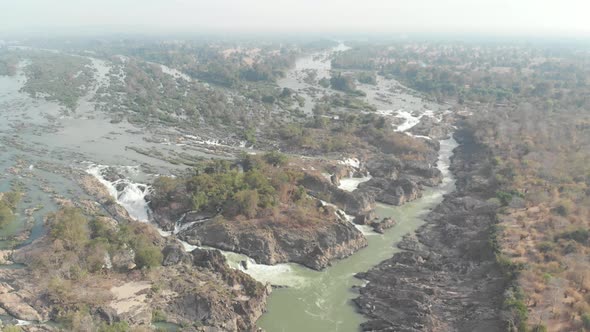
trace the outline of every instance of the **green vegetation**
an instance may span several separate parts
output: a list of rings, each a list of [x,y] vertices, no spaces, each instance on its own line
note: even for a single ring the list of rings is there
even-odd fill
[[[130,250],[134,250],[134,262],[140,268],[148,268],[160,265],[162,259],[162,255],[158,246],[154,244],[153,236],[147,226],[137,223],[116,225],[106,217],[95,217],[90,220],[77,208],[63,208],[48,216],[49,238],[51,245],[52,252],[45,252],[34,258],[33,265],[35,270],[49,272],[59,278],[75,280],[88,274],[97,272],[106,267],[105,255],[115,256]]]
[[[375,85],[377,84],[377,80],[376,75],[374,72],[368,72],[362,71],[364,72],[359,72],[356,76],[357,80],[361,83]]]
[[[57,240],[62,241],[66,250],[77,251],[83,248],[87,244],[90,239],[90,232],[87,219],[78,209],[63,209],[57,217],[56,215],[53,222],[52,222],[49,234],[54,241]]]
[[[165,313],[160,310],[154,310],[152,313],[152,322],[165,322],[167,319],[167,317]]]
[[[130,327],[124,322],[109,325],[96,321],[90,313],[91,309],[107,304],[110,300],[112,295],[109,291],[111,284],[103,275],[109,273],[127,272],[135,266],[145,272],[160,265],[162,260],[160,237],[150,226],[136,222],[119,222],[107,217],[96,215],[87,216],[82,210],[72,207],[65,207],[47,216],[48,235],[43,242],[33,248],[27,259],[27,263],[33,275],[39,277],[40,282],[46,283],[44,296],[53,308],[53,318],[69,330],[128,331]]]
[[[299,188],[297,183],[302,176],[300,171],[287,167],[287,157],[277,152],[270,152],[262,156],[250,155],[243,155],[237,163],[232,163],[225,161],[216,161],[205,165],[196,171],[196,175],[180,180],[163,177],[159,178],[154,184],[156,195],[155,201],[166,203],[168,199],[177,193],[179,187],[184,187],[187,196],[191,198],[191,208],[195,210],[216,213],[220,211],[227,218],[232,218],[240,215],[250,218],[256,218],[282,203],[297,202],[306,197],[304,191]]]
[[[386,121],[384,117],[370,113],[342,115],[338,113],[338,118],[331,117],[332,109],[329,104],[318,104],[314,109],[314,117],[304,124],[294,123],[286,123],[278,128],[277,133],[280,139],[286,141],[291,149],[298,148],[317,153],[342,152],[352,152],[361,149],[371,149],[388,154],[394,154],[403,159],[421,160],[425,153],[431,149],[424,141],[415,139],[402,133],[395,132],[390,123]]]
[[[29,93],[32,97],[45,97],[46,99],[55,101],[71,110],[75,109],[80,98],[87,94],[93,82],[94,76],[90,66],[91,64],[90,60],[86,58],[48,52],[35,52],[31,51],[20,55],[30,61],[24,69],[27,80],[22,90]]]
[[[574,47],[557,50],[548,47],[517,45],[509,46],[491,43],[485,45],[460,43],[440,45],[433,43],[396,43],[387,45],[361,44],[336,56],[332,61],[333,68],[359,70],[375,70],[385,77],[393,77],[412,88],[425,93],[439,100],[451,99],[460,102],[501,103],[537,100],[542,105],[540,109],[552,110],[561,105],[589,106],[589,101],[584,97],[588,92],[587,77],[588,69],[584,61],[584,53]]]
[[[528,308],[524,301],[524,294],[520,288],[516,287],[517,288],[511,288],[507,293],[506,298],[504,304],[505,309],[510,313],[511,318],[509,321],[509,329],[516,328],[520,332],[526,332],[527,330]]]
[[[356,89],[356,85],[354,81],[354,77],[350,75],[343,75],[339,72],[337,72],[332,74],[332,76],[330,80],[330,84],[333,89],[345,92],[354,95],[361,96],[365,96],[364,92]]]
[[[20,200],[21,194],[18,192],[5,192],[0,194],[0,229],[1,229],[14,220],[15,216],[14,212]]]

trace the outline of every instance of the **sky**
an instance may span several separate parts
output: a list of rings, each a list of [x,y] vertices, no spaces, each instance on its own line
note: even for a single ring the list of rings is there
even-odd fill
[[[120,32],[221,32],[320,33],[324,32],[337,33],[458,33],[504,35],[590,36],[590,0],[0,0],[0,32],[19,32],[86,31],[83,29],[103,27],[108,30]]]

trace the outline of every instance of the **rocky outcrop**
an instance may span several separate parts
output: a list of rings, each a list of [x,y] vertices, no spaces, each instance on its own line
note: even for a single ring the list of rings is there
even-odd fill
[[[436,186],[442,182],[442,174],[436,166],[437,159],[438,157],[436,153],[440,148],[437,141],[428,141],[432,146],[432,150],[424,154],[424,160],[410,160],[402,161],[393,156],[389,155],[375,157],[367,162],[366,166],[372,175],[372,179],[359,185],[359,192],[367,193],[371,196],[375,197],[375,200],[383,203],[395,205],[401,205],[421,197],[421,192],[424,186]]]
[[[457,178],[457,191],[445,197],[444,201],[428,215],[426,224],[417,232],[417,236],[407,236],[399,245],[404,251],[381,263],[367,272],[358,274],[359,278],[367,280],[368,284],[360,290],[360,295],[355,301],[360,311],[370,319],[361,326],[363,331],[505,331],[501,316],[504,287],[507,281],[497,265],[489,241],[489,229],[495,222],[496,206],[486,200],[494,191],[493,184],[488,182],[486,187],[481,180],[487,169],[488,157],[482,147],[475,146],[468,133],[456,135],[461,144],[452,161],[452,169]]]
[[[366,166],[370,173],[375,178],[382,178],[394,180],[398,178],[399,174],[403,167],[404,163],[393,155],[384,155],[380,158],[372,158],[367,161]]]
[[[9,315],[17,319],[31,321],[39,321],[47,319],[47,311],[41,310],[37,308],[36,293],[31,289],[23,287],[23,283],[22,279],[26,278],[26,271],[21,269],[19,270],[0,270],[0,309]]]
[[[304,177],[301,181],[301,184],[309,191],[311,195],[327,201],[338,206],[348,214],[355,216],[368,214],[374,209],[375,205],[374,197],[364,192],[356,190],[354,192],[350,192],[340,189],[332,184],[332,183],[320,175],[306,173]]]
[[[376,200],[383,203],[394,205],[402,205],[418,198],[422,195],[420,186],[416,183],[408,179],[390,180],[382,178],[374,178],[359,185],[360,189],[364,192],[373,194]]]
[[[418,124],[412,127],[409,131],[415,135],[427,136],[437,140],[441,140],[448,139],[453,131],[453,127],[451,119],[451,114],[448,116],[442,118],[444,119],[439,119],[429,116],[423,116]]]
[[[406,161],[404,165],[403,171],[403,177],[412,181],[419,184],[427,186],[436,186],[442,182],[442,174],[440,170],[436,167],[435,162],[413,161]]]
[[[373,228],[374,231],[378,233],[383,234],[385,230],[391,228],[397,224],[397,222],[392,218],[384,218],[380,221],[375,220],[368,224]]]
[[[366,238],[351,223],[333,218],[328,218],[324,220],[313,220],[306,224],[292,224],[277,222],[267,219],[237,221],[213,220],[198,224],[178,234],[180,238],[192,244],[209,246],[225,250],[242,253],[263,264],[274,264],[286,262],[295,262],[317,270],[322,269],[329,265],[331,261],[349,256],[367,245]]]
[[[115,200],[104,185],[93,176],[85,173],[79,174],[74,174],[76,180],[83,190],[97,201],[109,214],[112,218],[119,222],[123,220],[129,221],[131,218],[126,210],[121,205],[117,204]]]
[[[161,198],[148,196],[144,199],[149,202],[151,218],[162,229],[166,231],[173,231],[178,221],[183,217],[184,213],[192,210],[192,203],[190,200],[190,195],[182,187],[181,189],[176,191],[169,197]]]
[[[133,269],[136,267],[135,260],[135,253],[133,249],[129,248],[126,245],[112,253],[111,258],[111,263],[114,269],[121,271],[128,271]]]
[[[167,268],[165,274],[166,279],[163,283],[170,288],[171,293],[160,293],[153,299],[154,307],[166,314],[169,321],[178,323],[187,322],[193,325],[195,321],[199,326],[196,331],[256,331],[255,321],[261,316],[265,309],[266,300],[271,291],[270,286],[265,286],[257,282],[241,271],[230,269],[224,256],[217,250],[196,249],[189,253],[185,252],[179,243],[174,243],[167,246],[164,250],[164,261]]]

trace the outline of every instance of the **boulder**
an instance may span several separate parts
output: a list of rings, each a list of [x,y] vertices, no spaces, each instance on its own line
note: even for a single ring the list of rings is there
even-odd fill
[[[113,267],[117,270],[122,271],[126,271],[134,269],[136,267],[135,260],[135,254],[134,250],[125,246],[112,254],[111,261]]]
[[[374,221],[369,224],[372,228],[373,227],[374,231],[378,233],[383,234],[385,230],[391,228],[397,224],[397,222],[392,218],[384,218],[380,221]]]
[[[162,265],[167,266],[176,265],[185,262],[190,261],[190,254],[186,253],[183,247],[180,243],[176,242],[168,245],[162,250],[163,258]]]

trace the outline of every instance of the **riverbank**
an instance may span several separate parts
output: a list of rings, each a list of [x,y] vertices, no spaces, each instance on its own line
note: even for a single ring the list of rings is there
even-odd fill
[[[489,156],[484,148],[475,144],[470,132],[461,129],[454,135],[459,143],[452,158],[451,169],[457,180],[457,190],[446,197],[426,218],[426,223],[413,235],[408,235],[397,245],[403,251],[384,261],[370,270],[356,275],[367,282],[366,286],[360,289],[360,296],[354,300],[359,310],[369,320],[361,325],[362,331],[504,331],[505,327],[501,315],[504,289],[508,280],[497,265],[490,240],[492,226],[496,223],[495,214],[498,205],[488,200],[496,192],[488,174]]]
[[[456,145],[454,139],[441,141],[440,157],[436,165],[442,176],[442,183],[438,186],[425,189],[421,198],[398,206],[377,204],[375,213],[378,218],[394,218],[397,222],[395,226],[381,234],[372,232],[366,235],[368,246],[349,257],[335,261],[332,265],[321,271],[316,271],[296,265],[287,265],[291,268],[289,272],[276,276],[273,281],[279,284],[284,280],[297,280],[297,283],[291,283],[289,288],[276,288],[268,299],[268,311],[258,320],[257,325],[267,331],[358,331],[359,325],[366,320],[357,310],[352,301],[358,294],[357,289],[363,286],[365,282],[354,277],[356,273],[366,271],[382,261],[387,259],[400,250],[393,245],[401,241],[404,235],[414,231],[422,225],[424,216],[442,200],[443,195],[454,190],[454,180],[448,169],[451,153]]]

